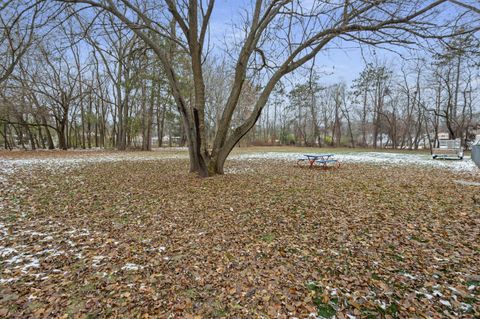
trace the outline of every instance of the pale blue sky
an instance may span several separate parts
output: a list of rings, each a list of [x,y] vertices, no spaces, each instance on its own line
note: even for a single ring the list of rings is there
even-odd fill
[[[321,52],[316,58],[316,63],[317,69],[327,71],[330,75],[325,75],[321,82],[333,82],[344,81],[348,83],[355,79],[364,67],[365,63],[362,55],[362,51],[358,48],[354,48],[355,43],[347,43],[347,45],[341,49],[335,49],[330,47],[328,51]],[[212,42],[216,44],[216,49],[222,46],[220,43],[226,39],[234,35],[233,23],[239,23],[242,11],[242,9],[248,8],[251,13],[253,6],[253,0],[217,0],[214,9],[212,16],[210,33],[212,37]],[[397,54],[381,49],[374,49],[378,58],[382,61],[387,62],[392,67],[398,66],[401,60]],[[371,61],[373,48],[364,46],[363,52],[366,58]],[[442,7],[441,8],[446,15],[454,7],[451,5]],[[394,50],[408,56],[407,50],[396,47]],[[479,0],[465,0],[466,2],[471,4]],[[459,6],[454,9],[463,10]],[[307,3],[312,0],[302,0]]]
[[[340,49],[331,49],[321,53],[316,57],[315,64],[318,71],[324,71],[329,74],[323,77],[321,81],[326,83],[333,82],[344,81],[348,83],[355,79],[364,67],[364,62],[361,50],[357,48],[353,48],[351,43],[348,48]],[[213,42],[218,44],[227,38],[233,36],[233,31],[232,24],[240,22],[239,21],[242,8],[249,8],[253,5],[251,0],[217,0],[212,14],[210,34]],[[385,55],[386,60],[393,60],[394,54],[382,50],[376,51],[380,55]],[[368,50],[363,53],[369,54]]]

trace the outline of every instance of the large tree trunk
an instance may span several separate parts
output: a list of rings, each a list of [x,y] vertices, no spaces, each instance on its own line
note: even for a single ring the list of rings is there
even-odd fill
[[[63,150],[67,150],[69,146],[68,137],[68,117],[67,119],[68,113],[67,109],[68,110],[65,106],[61,106],[63,107],[63,112],[62,117],[59,123],[57,132],[58,136],[59,148]],[[71,125],[72,123],[74,127],[74,125],[72,122]],[[72,127],[72,125],[69,126]]]
[[[57,132],[58,138],[58,144],[59,148],[63,150],[67,150],[68,149],[66,140],[65,131],[65,127],[63,126],[61,126]]]
[[[269,81],[260,95],[251,114],[242,125],[238,126],[230,135],[227,135],[227,131],[225,131],[224,135],[220,137],[224,142],[218,147],[214,147],[212,150],[212,155],[210,160],[208,163],[208,172],[210,176],[224,173],[224,167],[226,159],[235,146],[250,130],[255,124],[260,116],[263,109],[267,102],[269,97],[275,86],[281,78],[282,74],[287,69],[281,69]],[[215,139],[219,138],[217,135]]]

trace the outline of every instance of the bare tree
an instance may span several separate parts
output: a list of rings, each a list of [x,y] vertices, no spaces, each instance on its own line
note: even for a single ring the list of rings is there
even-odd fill
[[[59,12],[54,10],[47,13],[49,6],[45,1],[8,0],[0,2],[0,84],[6,80],[12,73],[22,58],[28,51],[31,46],[43,36],[35,34],[37,30],[43,27],[51,21]]]
[[[204,177],[223,172],[224,162],[231,150],[248,131],[254,126],[275,86],[281,78],[308,62],[319,52],[333,42],[356,41],[372,45],[396,44],[401,45],[413,44],[420,38],[440,39],[455,34],[450,28],[440,28],[439,9],[447,9],[448,0],[424,1],[397,1],[379,2],[346,0],[341,3],[317,1],[310,7],[288,0],[257,1],[245,17],[245,35],[240,44],[234,70],[233,83],[219,122],[212,148],[208,149],[205,119],[205,106],[206,100],[203,64],[206,52],[205,41],[214,4],[213,0],[206,1],[192,0],[188,2],[168,0],[151,5],[148,1],[138,5],[126,0],[114,2],[110,0],[64,0],[73,5],[81,3],[110,13],[134,32],[156,53],[166,71],[166,75],[182,119],[189,146],[191,169]],[[251,114],[242,124],[232,129],[231,121],[237,107],[244,83],[253,66],[260,72],[268,73]],[[157,38],[163,38],[173,42],[185,51],[189,56],[193,82],[193,97],[189,103],[186,95],[180,88],[179,77],[170,57]],[[462,12],[452,11],[459,14],[452,17],[456,24],[461,24],[466,15]],[[173,19],[181,32],[174,35],[169,27]],[[473,32],[472,28],[464,28],[461,33]],[[279,56],[273,52],[283,52]],[[286,33],[278,33],[283,29]]]

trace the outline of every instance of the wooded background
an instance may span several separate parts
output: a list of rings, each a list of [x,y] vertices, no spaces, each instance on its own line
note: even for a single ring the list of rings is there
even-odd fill
[[[333,146],[416,149],[434,147],[440,133],[448,133],[450,138],[460,138],[465,146],[480,133],[479,96],[479,11],[475,3],[451,1],[315,1],[309,5],[304,1],[258,1],[245,4],[244,10],[238,9],[239,18],[230,28],[239,34],[237,41],[216,43],[209,37],[209,20],[214,8],[214,1],[7,1],[1,6],[0,141],[5,149],[104,148],[151,150],[155,146],[189,146],[205,165],[218,154],[227,153],[240,141],[240,145],[284,145]],[[332,81],[332,74],[326,72],[317,53],[331,45],[340,46],[353,42],[362,47],[370,47],[363,70],[352,82]],[[397,58],[385,58],[384,50],[399,52]]]

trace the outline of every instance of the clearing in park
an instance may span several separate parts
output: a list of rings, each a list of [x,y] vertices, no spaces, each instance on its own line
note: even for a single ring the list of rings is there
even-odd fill
[[[1,203],[0,228],[0,313],[2,317],[38,317],[91,318],[104,317],[167,318],[289,318],[440,317],[473,317],[479,314],[480,273],[479,238],[480,220],[479,171],[471,162],[430,160],[429,155],[353,152],[335,154],[343,164],[336,170],[311,169],[297,166],[298,148],[272,149],[248,148],[235,152],[227,163],[226,174],[204,179],[188,173],[187,151],[163,150],[151,152],[3,152],[0,162]]]

